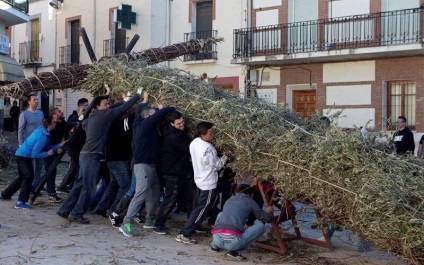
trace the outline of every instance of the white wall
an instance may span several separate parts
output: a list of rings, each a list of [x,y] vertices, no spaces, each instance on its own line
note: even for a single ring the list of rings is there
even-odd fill
[[[217,52],[218,60],[214,61],[210,60],[200,61],[183,62],[182,58],[170,62],[170,66],[188,71],[199,76],[205,72],[212,78],[216,76],[218,77],[231,77],[235,76],[239,77],[239,88],[241,93],[244,93],[244,78],[246,74],[245,66],[231,64],[233,52],[233,30],[235,29],[248,27],[247,22],[247,1],[243,0],[233,0],[229,1],[216,1],[216,16],[212,23],[213,30],[217,30],[219,37],[223,37],[224,41],[217,44]],[[192,32],[193,25],[189,21],[189,16],[188,1],[171,1],[171,43],[184,42],[184,33]]]
[[[274,6],[278,6],[282,4],[282,1],[280,0],[253,0],[253,7],[254,9],[270,7]]]
[[[288,3],[288,21],[289,23],[294,22],[317,20],[318,18],[318,1],[316,0],[289,0]]]
[[[382,0],[381,3],[382,6],[381,7],[382,11],[390,11],[397,10],[414,8],[418,8],[420,5],[420,1],[418,0]]]
[[[323,114],[327,116],[339,111],[342,111],[342,113],[337,121],[339,126],[345,128],[350,128],[364,126],[368,123],[368,127],[375,127],[375,108],[350,108],[348,109],[323,109]]]
[[[279,24],[278,15],[278,9],[272,9],[274,10],[260,11],[256,12],[256,27],[266,26]]]
[[[371,105],[371,85],[351,85],[349,86],[326,86],[326,105]]]
[[[260,98],[268,102],[273,104],[277,104],[277,90],[276,88],[273,88],[269,89],[257,89],[256,91],[258,98]]]
[[[341,0],[337,1],[329,1],[328,4],[328,10],[329,18],[358,15],[371,13],[370,12],[370,1],[374,1],[372,0]],[[394,0],[400,2],[405,0]]]
[[[375,81],[375,61],[361,61],[357,62],[349,62],[335,63],[323,64],[323,82],[326,83],[348,82]]]

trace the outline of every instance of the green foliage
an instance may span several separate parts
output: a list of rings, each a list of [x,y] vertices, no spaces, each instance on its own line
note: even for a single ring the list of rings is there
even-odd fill
[[[189,73],[180,70],[161,67],[144,67],[143,61],[125,62],[112,59],[108,59],[93,65],[86,80],[81,88],[96,95],[105,93],[103,84],[107,83],[112,88],[112,95],[118,96],[128,91],[135,92],[138,86],[142,86],[154,97],[152,104],[160,103],[176,106],[188,119],[188,126],[193,128],[198,121],[205,120],[213,122],[218,130],[216,144],[217,148],[230,157],[230,166],[238,172],[238,177],[253,175],[272,183],[283,192],[285,199],[298,200],[311,204],[321,210],[324,220],[350,228],[362,238],[371,242],[379,249],[390,251],[417,264],[424,263],[424,200],[423,161],[412,156],[398,157],[386,151],[393,149],[378,134],[365,141],[359,131],[345,132],[335,125],[318,116],[313,117],[308,121],[304,121],[289,109],[269,104],[261,100],[237,97],[195,77]]]

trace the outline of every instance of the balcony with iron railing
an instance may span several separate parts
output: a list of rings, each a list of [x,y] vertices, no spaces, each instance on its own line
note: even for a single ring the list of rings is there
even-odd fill
[[[423,15],[424,9],[419,8],[401,10],[319,20],[282,24],[269,26],[235,29],[233,33],[233,63],[248,64],[259,64],[270,60],[280,64],[290,63],[345,60],[350,58],[354,59],[390,57],[391,56],[424,54],[422,47],[423,41],[423,28],[424,24]]]
[[[123,38],[115,38],[107,39],[103,41],[103,56],[112,56],[116,54],[123,53],[125,52],[126,46],[127,48],[129,38],[127,37]]]
[[[32,41],[20,43],[19,44],[19,63],[23,64],[24,65],[30,65],[35,64],[33,65],[41,64],[42,60],[41,56],[40,55],[40,42],[39,40],[36,40]]]
[[[0,0],[7,3],[13,7],[25,13],[28,13],[29,0]]]
[[[79,44],[75,45],[71,45],[63,46],[59,47],[59,68],[63,68],[73,64],[79,64],[80,62],[80,50],[81,46],[82,45]]]
[[[198,54],[192,54],[184,55],[184,59],[183,57],[184,62],[194,61],[213,60],[217,60],[217,45],[214,43],[204,47]],[[208,31],[202,31],[186,33],[184,35],[184,41],[186,42],[191,40],[200,39],[217,38],[217,30],[212,30]]]

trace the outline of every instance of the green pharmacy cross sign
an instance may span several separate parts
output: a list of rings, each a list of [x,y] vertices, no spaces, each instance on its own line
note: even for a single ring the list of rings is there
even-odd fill
[[[122,4],[120,9],[117,10],[117,18],[116,20],[118,23],[119,21],[121,26],[119,27],[122,29],[126,29],[130,30],[131,28],[131,24],[136,24],[136,13],[134,12],[132,12],[132,7],[133,6],[129,5]]]

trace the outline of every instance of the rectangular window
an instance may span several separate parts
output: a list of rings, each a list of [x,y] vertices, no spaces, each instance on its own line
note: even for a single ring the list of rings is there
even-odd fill
[[[40,61],[39,60],[39,40],[40,28],[40,24],[38,19],[34,19],[36,20],[31,20],[31,41],[29,46],[30,48],[30,59],[29,57],[30,62]]]
[[[70,39],[71,44],[70,63],[72,64],[76,64],[80,62],[80,45],[79,41],[80,35],[79,30],[80,26],[80,22],[79,20],[75,20],[70,22],[71,34],[71,41]]]
[[[415,129],[416,125],[416,82],[408,81],[394,81],[388,82],[387,89],[387,116],[389,119],[390,127],[389,125],[388,129],[395,130],[395,123],[398,116],[405,116],[407,120],[408,127],[411,129]]]

